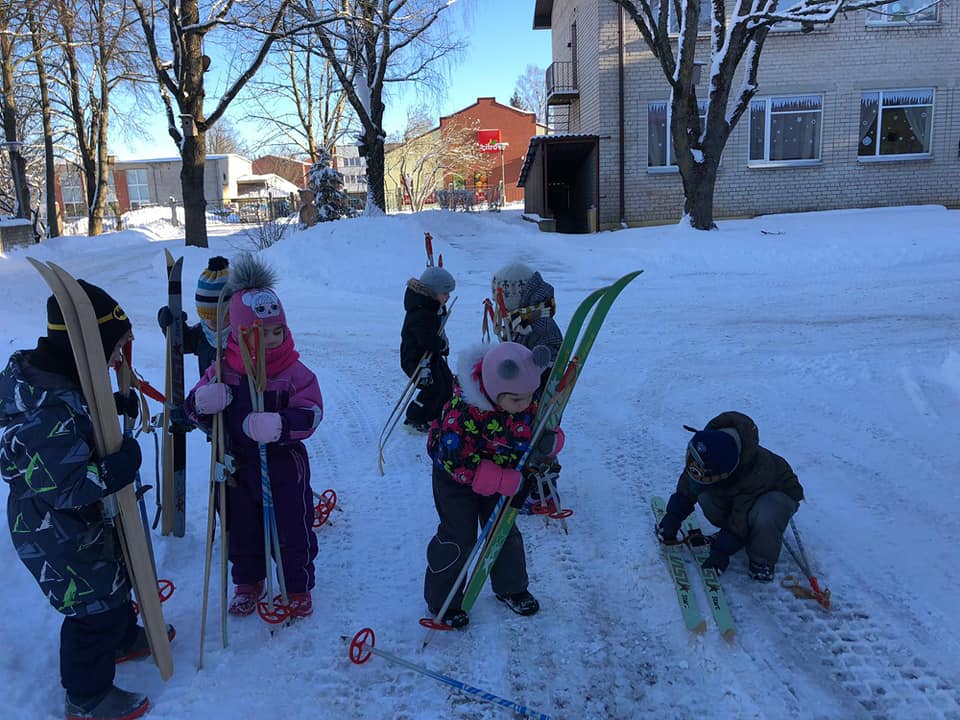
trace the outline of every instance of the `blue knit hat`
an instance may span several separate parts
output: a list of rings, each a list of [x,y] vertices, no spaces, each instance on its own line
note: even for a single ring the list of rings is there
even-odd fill
[[[736,430],[724,428],[711,430],[702,430],[695,433],[688,444],[686,456],[686,473],[694,483],[705,486],[717,484],[730,477],[738,467],[740,456],[740,440]]]

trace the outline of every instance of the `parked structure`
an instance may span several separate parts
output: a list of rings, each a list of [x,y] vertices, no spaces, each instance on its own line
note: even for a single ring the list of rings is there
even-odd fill
[[[885,5],[881,13],[853,12],[807,34],[792,26],[775,26],[767,38],[760,61],[760,91],[727,143],[716,186],[715,217],[725,217],[844,208],[932,203],[960,206],[960,52],[960,7],[955,3],[899,0],[896,11]],[[669,139],[669,85],[631,19],[611,0],[535,0],[533,27],[552,32],[553,61],[546,73],[550,137],[531,140],[520,182],[527,190],[525,209],[544,221],[544,228],[575,232],[590,228],[589,215],[595,201],[599,228],[678,221],[683,210],[683,194]],[[703,0],[701,41],[703,61],[709,63],[710,0]],[[707,99],[706,71],[697,86],[698,96]]]

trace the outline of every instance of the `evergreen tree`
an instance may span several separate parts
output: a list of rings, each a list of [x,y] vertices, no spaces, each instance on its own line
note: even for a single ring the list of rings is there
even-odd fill
[[[343,190],[344,181],[342,175],[331,166],[331,156],[324,150],[319,150],[317,162],[310,168],[308,186],[314,193],[315,198],[314,203],[319,213],[319,221],[327,221],[356,216],[356,211],[351,207],[349,197]]]

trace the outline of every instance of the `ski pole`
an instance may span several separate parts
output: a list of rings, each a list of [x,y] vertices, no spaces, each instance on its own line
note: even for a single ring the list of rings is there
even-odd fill
[[[427,267],[433,267],[434,265],[433,249],[432,244],[432,237],[429,232],[425,232],[424,235],[425,246],[427,258]]]
[[[375,635],[372,629],[364,628],[355,635],[350,644],[349,652],[350,660],[355,664],[364,664],[374,655],[431,678],[476,698],[510,710],[520,715],[536,718],[540,720],[550,720],[550,716],[539,712],[512,700],[506,699],[420,665],[413,663],[387,652],[375,648]]]
[[[809,582],[812,590],[812,596],[825,610],[830,608],[830,589],[821,589],[818,580],[813,574],[806,555],[800,535],[793,518],[791,516],[790,525],[797,543],[796,551],[784,537],[783,543]],[[798,587],[794,584],[788,584],[782,585],[793,590],[795,594]]]

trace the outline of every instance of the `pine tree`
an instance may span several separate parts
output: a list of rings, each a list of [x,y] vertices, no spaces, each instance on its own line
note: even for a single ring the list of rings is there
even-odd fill
[[[337,220],[346,217],[355,217],[357,213],[351,206],[348,195],[342,189],[344,184],[343,177],[337,170],[330,166],[331,158],[327,151],[322,150],[318,152],[318,158],[309,171],[308,188],[314,192],[314,203],[319,213],[319,221]]]

